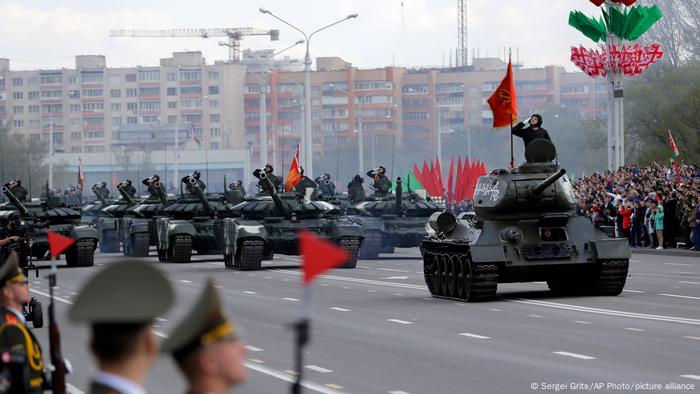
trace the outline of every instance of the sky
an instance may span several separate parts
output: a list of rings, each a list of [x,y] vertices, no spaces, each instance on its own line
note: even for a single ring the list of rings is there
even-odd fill
[[[411,67],[448,65],[457,44],[457,0],[202,0],[192,1],[170,0],[122,0],[118,2],[93,0],[0,0],[0,58],[9,58],[12,70],[74,68],[74,55],[106,55],[108,67],[117,67],[158,65],[160,58],[169,57],[176,51],[202,51],[208,63],[228,58],[227,48],[218,46],[219,38],[109,38],[109,30],[122,28],[139,29],[251,27],[280,30],[280,41],[272,42],[266,36],[244,38],[242,49],[282,49],[302,38],[300,34],[272,17],[260,13],[258,9],[262,6],[308,33],[355,12],[360,17],[343,22],[314,36],[310,44],[311,57],[338,56],[360,68],[373,68],[395,65]],[[512,47],[514,62],[519,53],[519,59],[527,68],[559,64],[574,72],[575,68],[569,61],[570,46],[582,44],[593,47],[589,40],[568,25],[568,12],[579,9],[589,15],[600,16],[600,11],[587,0],[467,0],[469,57],[477,47],[481,57],[503,57],[503,47]],[[303,58],[305,47],[300,45],[285,53],[293,57]]]

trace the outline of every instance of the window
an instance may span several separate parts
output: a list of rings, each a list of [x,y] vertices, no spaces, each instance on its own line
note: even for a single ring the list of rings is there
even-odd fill
[[[160,87],[141,87],[143,88],[139,88],[139,96],[159,96],[160,94]]]
[[[81,82],[84,83],[95,83],[102,82],[103,80],[103,73],[101,72],[82,72],[81,75]]]
[[[392,103],[393,101],[393,96],[361,96],[357,97],[358,101],[363,104],[379,104]]]
[[[68,97],[71,99],[79,99],[80,97],[80,91],[76,90],[69,90],[68,93]]]
[[[104,103],[100,102],[98,103],[83,103],[82,108],[83,112],[103,112],[104,110]]]
[[[324,96],[322,102],[323,105],[343,105],[348,104],[348,96],[342,95],[344,96]]]
[[[40,112],[40,106],[38,105],[30,105],[28,108],[29,113],[36,113]]]
[[[181,108],[194,108],[201,107],[202,105],[202,100],[200,99],[184,99],[180,101],[180,104]]]
[[[177,108],[177,102],[173,101],[169,101],[167,104],[167,106],[169,109],[173,109]]]
[[[13,78],[12,81],[12,85],[16,87],[23,86],[23,79],[21,78]]]
[[[80,118],[71,118],[70,121],[70,125],[73,126],[80,126],[82,123],[82,119]]]
[[[136,74],[126,74],[125,77],[125,81],[128,82],[136,82],[137,79]]]
[[[218,106],[218,100],[211,100],[210,98],[209,103],[209,107],[212,108],[217,108]]]
[[[41,97],[44,98],[61,98],[63,94],[63,91],[59,89],[58,90],[54,89],[55,90],[45,90],[41,91]]]
[[[48,112],[51,113],[58,113],[62,112],[62,105],[60,104],[48,104],[46,105],[42,105],[42,111]]]
[[[16,114],[23,114],[24,112],[24,107],[22,106],[13,106],[13,113]]]
[[[80,140],[81,138],[81,132],[72,132],[70,135],[71,140]]]
[[[63,79],[61,74],[48,74],[46,75],[41,75],[40,78],[40,83],[43,84],[61,84],[63,83]]]
[[[103,125],[104,119],[101,117],[84,117],[83,120],[83,125],[88,126]]]
[[[31,140],[35,141],[39,141],[41,138],[41,134],[39,133],[32,133],[30,137]]]
[[[32,91],[28,92],[28,99],[31,100],[36,100],[40,98],[40,92],[38,91]]]
[[[219,93],[219,86],[209,86],[208,89],[209,94],[212,95],[218,95]]]
[[[403,119],[406,120],[426,120],[430,118],[428,113],[426,112],[404,112],[403,115]]]
[[[211,129],[210,130],[210,136],[215,136],[213,137],[220,136],[221,136],[221,129],[219,128],[213,128]]]
[[[69,109],[70,112],[81,112],[81,105],[79,104],[70,104]]]
[[[111,89],[110,92],[110,97],[113,98],[117,98],[121,97],[121,90],[119,89]]]
[[[138,103],[134,102],[131,102],[127,103],[127,110],[130,111],[136,111],[138,108]]]
[[[201,86],[186,86],[180,88],[180,94],[201,94],[202,90]]]
[[[160,101],[156,101],[152,100],[153,101],[141,101],[139,104],[139,109],[145,111],[153,111],[160,110]]]
[[[180,73],[180,80],[190,81],[195,80],[200,80],[201,78],[201,70],[181,70]]]
[[[437,93],[459,92],[462,92],[464,89],[464,84],[462,83],[442,83],[440,84],[436,84],[435,88]]]
[[[71,148],[71,152],[74,153],[81,153],[81,146],[72,146]]]
[[[176,96],[177,94],[177,88],[173,87],[169,87],[168,89],[167,87],[167,95],[170,96]]]
[[[121,125],[121,118],[119,117],[112,117],[111,120],[111,125],[113,126],[117,126]]]
[[[217,142],[214,142],[210,143],[210,149],[213,150],[218,150],[219,148],[219,143]]]
[[[561,93],[564,94],[587,93],[588,91],[588,85],[584,84],[577,84],[575,85],[563,85],[561,88]]]
[[[69,76],[68,79],[68,83],[71,84],[75,84],[77,83],[78,77],[76,76]]]
[[[159,81],[160,79],[160,71],[158,70],[139,70],[138,75],[138,80],[141,81]]]
[[[83,134],[84,137],[90,139],[99,139],[104,138],[104,131],[102,130],[96,130],[94,131],[85,131]]]
[[[13,123],[15,128],[23,128],[24,126],[24,121],[22,120],[14,120],[14,122]]]
[[[218,114],[211,114],[210,113],[209,118],[210,123],[219,123],[220,121],[220,115]]]
[[[404,108],[415,108],[426,107],[430,104],[428,99],[402,99],[402,104]]]
[[[428,91],[428,85],[426,84],[407,84],[402,87],[402,92],[405,94],[412,94],[427,93]]]
[[[167,117],[167,123],[169,124],[173,124],[177,122],[177,116],[175,115],[171,115]]]
[[[82,95],[85,97],[99,97],[103,96],[103,89],[101,88],[93,88],[89,89],[82,89]]]
[[[303,85],[294,83],[281,83],[277,85],[279,93],[280,92],[290,92],[296,94],[302,94],[303,90]]]
[[[130,89],[126,89],[126,97],[134,97],[138,96],[138,89],[134,88],[128,88]]]
[[[202,119],[202,115],[200,114],[185,114],[184,116],[183,114],[183,119],[185,122],[196,123],[201,123]]]
[[[142,118],[142,123],[146,124],[159,123],[160,119],[161,118],[157,115],[144,115]]]
[[[375,90],[388,89],[392,89],[392,83],[389,81],[355,81],[354,86],[355,90]]]
[[[121,111],[121,103],[111,103],[110,107],[111,111]]]
[[[112,84],[120,84],[121,82],[121,76],[119,75],[110,75],[109,78],[109,83]]]
[[[138,118],[133,116],[129,116],[128,118],[127,116],[127,124],[138,124]]]
[[[177,73],[167,73],[167,81],[176,81],[177,79]]]
[[[217,71],[209,71],[208,74],[208,80],[213,81],[218,81],[219,79],[219,72]]]
[[[13,92],[13,99],[18,100],[23,99],[23,92]]]

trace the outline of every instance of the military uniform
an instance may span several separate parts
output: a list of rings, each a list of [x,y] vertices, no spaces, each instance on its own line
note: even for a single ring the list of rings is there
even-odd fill
[[[317,189],[318,185],[316,183],[306,176],[302,176],[300,181],[295,187],[295,192],[299,194],[305,195],[307,188],[311,188],[314,190],[311,196],[312,201],[317,199]]]
[[[100,194],[103,198],[107,199],[110,197],[110,193],[109,189],[105,186],[98,186],[95,191],[95,192]]]
[[[182,178],[181,181],[185,186],[185,187],[189,193],[194,195],[195,194],[191,184],[190,183],[190,179],[192,176],[191,174]],[[196,180],[196,184],[203,193],[206,188],[206,185],[202,180],[198,178],[193,178]]]
[[[11,181],[10,183],[9,183],[5,185],[19,201],[26,201],[28,195],[28,191],[21,185],[15,184],[13,186]]]
[[[324,177],[319,177],[314,181],[318,184],[318,188],[322,196],[327,198],[334,196],[336,192],[336,188],[334,183],[329,180],[331,179]]]
[[[390,180],[386,176],[384,173],[378,172],[374,170],[367,171],[368,176],[373,178],[374,182],[373,184],[374,194],[378,196],[383,196],[388,194],[390,189],[392,185]]]
[[[358,175],[347,185],[348,191],[348,196],[349,200],[353,203],[357,203],[366,199],[366,194],[362,182],[362,178]]]
[[[69,316],[72,320],[88,322],[92,327],[91,348],[97,359],[112,363],[129,363],[133,355],[127,353],[108,360],[107,355],[120,351],[116,344],[122,342],[132,340],[142,335],[153,335],[150,330],[155,318],[166,312],[173,303],[173,289],[161,271],[147,263],[127,261],[112,264],[92,277],[80,292],[69,312]],[[141,382],[135,382],[128,377],[101,371],[92,379],[90,392],[94,394],[128,394],[145,392]],[[129,370],[130,365],[124,364],[122,370]],[[114,341],[114,335],[122,337]]]
[[[136,195],[137,191],[135,187],[134,189],[134,186],[130,184],[126,184],[123,188],[123,189],[129,196],[133,198]]]
[[[13,368],[16,376],[10,377],[11,388],[7,393],[43,393],[48,384],[44,370],[44,361],[40,344],[32,332],[27,328],[25,319],[21,311],[11,309],[6,306],[0,306],[0,351],[2,355],[0,362],[0,370],[4,370],[8,367]],[[27,283],[27,279],[22,272],[14,258],[9,258],[0,268],[0,288],[10,285]]]
[[[276,191],[280,190],[281,182],[281,180],[274,173],[270,172],[271,173],[267,173],[267,176],[270,181],[274,187]],[[264,184],[262,179],[260,179],[260,174],[264,171],[260,169],[256,169],[253,173],[254,176],[259,179],[258,184],[261,190],[261,193],[267,194],[265,191]]]

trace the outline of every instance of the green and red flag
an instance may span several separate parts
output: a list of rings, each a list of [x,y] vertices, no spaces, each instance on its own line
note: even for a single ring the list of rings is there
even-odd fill
[[[668,132],[670,145],[672,149],[673,155],[674,157],[678,157],[680,154],[672,135],[671,131],[669,129]]]

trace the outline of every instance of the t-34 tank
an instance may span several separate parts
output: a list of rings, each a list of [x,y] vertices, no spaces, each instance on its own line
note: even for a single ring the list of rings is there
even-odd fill
[[[98,239],[98,232],[92,224],[82,223],[80,212],[73,209],[61,206],[58,198],[48,192],[46,201],[22,202],[13,194],[11,188],[4,186],[0,188],[9,201],[0,208],[0,215],[6,215],[14,211],[18,212],[23,221],[33,223],[34,231],[32,235],[32,255],[38,259],[44,258],[48,251],[48,231],[53,231],[77,241],[65,251],[66,262],[70,267],[89,266],[94,265],[94,253]]]
[[[525,152],[526,162],[512,170],[493,170],[491,175],[479,177],[474,196],[475,212],[471,215],[460,215],[459,219],[448,213],[433,214],[428,223],[430,236],[424,243],[424,275],[429,291],[433,296],[468,301],[486,300],[495,296],[498,283],[546,281],[551,291],[559,293],[583,293],[597,295],[617,295],[622,292],[627,276],[630,252],[626,239],[613,239],[594,227],[585,217],[575,215],[575,200],[569,179],[554,160],[556,155],[554,147],[549,140],[539,139],[528,144]]]
[[[351,258],[341,267],[346,268],[356,268],[357,253],[363,239],[362,227],[354,221],[341,216],[338,207],[326,201],[313,201],[296,193],[288,193],[278,194],[263,170],[260,175],[264,190],[268,195],[245,201],[232,208],[237,217],[224,219],[224,261],[227,268],[246,270],[260,269],[263,258],[271,258],[274,253],[293,255],[299,255],[297,236],[299,230],[307,230],[322,238],[333,241],[348,251]]]
[[[349,210],[363,226],[366,238],[360,251],[360,259],[377,259],[379,253],[393,253],[395,247],[419,247],[426,236],[425,225],[427,219],[434,213],[444,211],[444,205],[425,200],[409,189],[407,193],[403,193],[403,186],[400,176],[396,181],[395,194],[384,196],[369,196],[366,200],[355,205],[354,209]],[[381,220],[381,227],[369,218],[375,218]]]
[[[190,175],[184,179],[183,183],[187,182],[189,193],[183,194],[173,203],[164,208],[161,213],[169,217],[155,220],[157,236],[157,246],[159,261],[164,262],[186,263],[190,261],[193,248],[201,255],[222,253],[224,243],[223,239],[222,218],[232,215],[230,209],[223,201],[223,195],[205,195],[195,178]]]
[[[120,251],[120,244],[118,224],[119,224],[119,218],[130,215],[130,208],[137,204],[138,200],[129,195],[124,189],[125,183],[121,182],[116,187],[122,196],[120,199],[110,201],[104,198],[98,189],[93,185],[93,191],[103,207],[102,214],[97,217],[94,222],[100,236],[99,243],[100,251],[104,253],[114,253]]]

